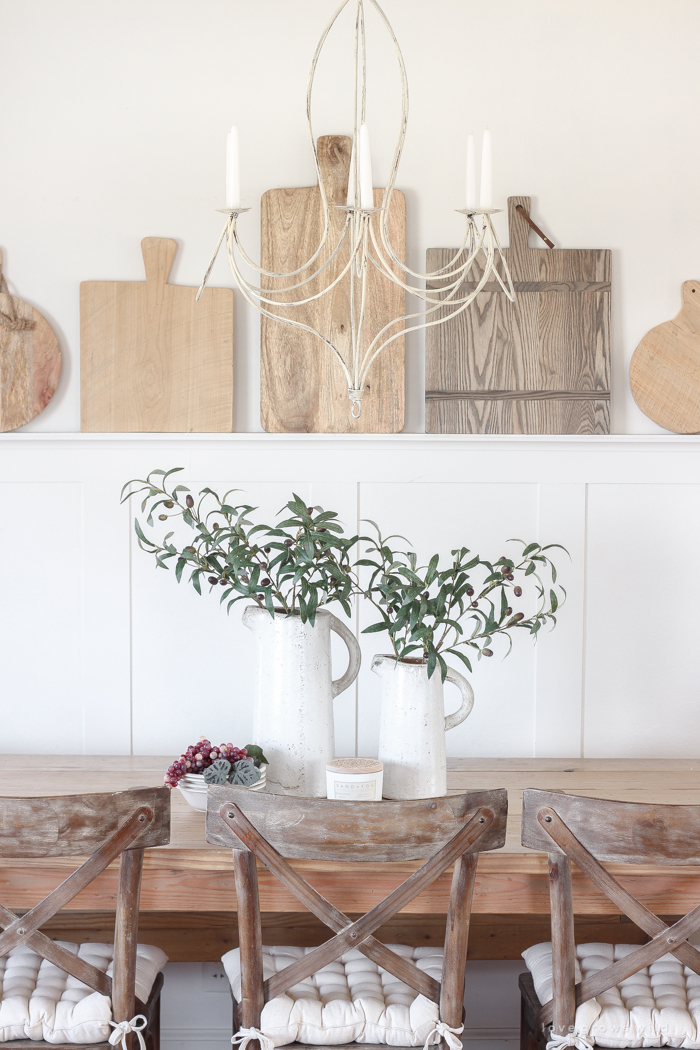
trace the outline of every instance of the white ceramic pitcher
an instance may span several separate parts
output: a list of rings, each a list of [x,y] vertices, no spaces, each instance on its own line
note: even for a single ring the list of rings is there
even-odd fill
[[[310,797],[326,797],[326,763],[334,757],[333,698],[348,688],[356,678],[360,668],[361,654],[355,635],[336,617],[324,609],[316,611],[315,624],[302,623],[300,616],[277,613],[272,617],[267,610],[254,606],[247,606],[242,621],[255,635],[259,644],[258,687],[253,716],[253,742],[261,746],[269,762],[267,777],[268,791]],[[331,676],[330,631],[337,632],[349,649],[349,666],[344,675],[334,682]]]
[[[401,661],[390,655],[375,655],[371,668],[382,680],[379,750],[379,758],[384,764],[383,796],[392,799],[410,799],[442,796],[446,794],[446,760],[445,733],[465,720],[472,710],[474,699],[472,687],[462,675],[450,668],[445,679],[460,690],[462,700],[460,709],[445,717],[443,689],[439,665],[428,679],[427,664],[417,660]]]

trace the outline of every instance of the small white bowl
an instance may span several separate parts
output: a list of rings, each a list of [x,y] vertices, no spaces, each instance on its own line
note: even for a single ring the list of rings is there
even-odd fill
[[[206,812],[207,806],[207,787],[202,774],[185,774],[178,784],[178,789],[186,800],[192,807],[201,812]],[[267,767],[264,765],[260,767],[261,777],[254,785],[247,789],[253,791],[263,791],[266,787],[266,773]]]

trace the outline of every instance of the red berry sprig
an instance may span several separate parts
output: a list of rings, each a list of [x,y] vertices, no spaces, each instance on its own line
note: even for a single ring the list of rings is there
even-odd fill
[[[188,773],[195,774],[200,774],[215,761],[220,758],[228,759],[232,763],[248,757],[246,748],[239,748],[230,743],[223,743],[218,746],[214,745],[205,737],[201,737],[197,744],[189,746],[184,753],[169,766],[164,777],[164,785],[171,788],[176,787],[183,776]]]

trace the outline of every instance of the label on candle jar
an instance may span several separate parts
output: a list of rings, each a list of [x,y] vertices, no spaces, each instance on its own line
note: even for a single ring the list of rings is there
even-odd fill
[[[333,795],[336,800],[355,800],[370,801],[375,800],[375,796],[376,788],[374,780],[364,782],[335,780],[333,784]]]
[[[334,759],[327,763],[327,798],[348,801],[380,801],[382,797],[383,764],[375,759],[351,758]]]

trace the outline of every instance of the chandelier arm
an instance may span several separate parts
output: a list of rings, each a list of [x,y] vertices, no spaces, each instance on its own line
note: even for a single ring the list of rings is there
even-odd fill
[[[293,285],[278,289],[273,288],[267,289],[260,289],[271,295],[281,295],[304,286],[318,277],[328,266],[335,257],[343,244],[348,230],[347,223],[344,228],[339,241],[328,260],[324,263],[308,277]],[[257,268],[262,276],[266,276],[272,279],[286,279],[290,274],[281,274],[265,271],[261,271]],[[233,236],[237,247],[244,261],[247,261],[246,255],[242,249],[239,237],[236,230]],[[254,287],[251,282],[247,282],[248,286],[252,288]]]
[[[356,334],[356,340],[353,346],[353,379],[356,389],[362,389],[357,385],[358,381],[360,366],[360,350],[365,320],[367,300],[368,268],[366,262],[368,255],[366,247],[367,231],[367,227],[370,223],[366,223],[363,233],[363,246],[364,264],[362,269],[360,311]]]
[[[396,256],[388,237],[388,229],[383,222],[380,226],[382,237],[382,242],[393,263],[399,267],[406,275],[424,281],[436,279],[449,278],[454,272],[458,272],[461,267],[455,271],[448,271],[465,249],[471,231],[473,231],[472,241],[477,241],[473,256],[480,250],[486,232],[484,224],[480,235],[472,216],[467,216],[467,227],[461,247],[447,264],[439,270],[428,273],[421,273],[412,270]]]
[[[445,300],[436,300],[427,294],[427,290],[419,289],[405,283],[398,278],[382,256],[381,251],[373,231],[372,232],[372,240],[378,256],[379,264],[370,256],[372,262],[383,276],[399,286],[412,295],[429,302],[442,302]],[[444,284],[439,291],[443,292],[458,287],[464,281],[465,273],[472,265],[478,254],[482,250],[480,242],[461,266],[453,271],[444,278],[446,280],[451,277],[456,277],[455,281],[450,284]],[[430,274],[423,278],[426,280],[434,275]]]
[[[196,294],[195,301],[199,301],[201,295],[205,288],[219,252],[222,243],[226,235],[230,218],[226,220],[223,228],[201,283]]]
[[[340,353],[333,343],[313,327],[302,322],[276,314],[262,307],[249,293],[238,269],[233,251],[229,250],[229,261],[237,283],[242,294],[247,302],[263,316],[296,329],[308,332],[316,336],[333,352],[341,367],[349,387],[351,386],[352,378]]]
[[[276,279],[290,279],[302,273],[311,266],[325,246],[327,239],[327,234],[318,249],[310,259],[297,269],[283,273],[265,270],[253,261],[246,252],[239,238],[235,216],[231,220],[234,227],[236,244],[243,260],[252,270],[264,276]],[[341,238],[329,259],[319,270],[315,271],[311,278],[307,278],[303,283],[317,275],[331,260],[339,249],[347,230],[344,228]],[[289,288],[280,290],[290,290]]]
[[[237,283],[241,290],[244,286],[252,296],[262,302],[279,307],[292,307],[306,305],[321,298],[336,286],[346,275],[352,266],[353,260],[352,255],[344,268],[333,281],[319,292],[304,299],[287,302],[279,302],[273,299],[269,299],[263,294],[269,290],[260,288],[245,279],[237,265],[234,273]],[[229,259],[232,265],[233,253],[233,242],[231,238],[227,243],[228,247]],[[277,294],[288,289],[277,290]]]
[[[464,312],[479,293],[490,276],[491,265],[486,265],[483,275],[476,287],[457,309],[446,318],[439,318],[420,324],[406,327],[386,340],[372,352],[372,348],[384,332],[394,324],[418,317],[424,317],[438,309],[439,306],[432,307],[428,310],[406,315],[389,323],[375,336],[366,353],[362,368],[360,390],[364,385],[372,364],[378,355],[393,341],[409,333],[426,329],[442,324]],[[489,256],[492,264],[494,254],[490,251]]]
[[[494,264],[493,270],[493,274],[496,280],[511,302],[515,302],[515,293],[510,272],[506,261],[503,252],[498,235],[491,221],[490,216],[487,217],[490,235],[495,241],[496,248],[504,269],[508,284],[507,289],[497,269]]]
[[[430,296],[423,290],[406,285],[401,282],[394,277],[390,278],[380,263],[371,254],[367,257],[371,263],[380,274],[386,279],[390,279],[399,287],[422,302],[434,305],[438,307],[447,301],[452,305],[459,305],[464,301],[461,299],[452,299],[464,282],[466,275],[463,275],[450,285],[446,285],[438,291],[443,292],[451,293],[444,299],[436,299]]]

